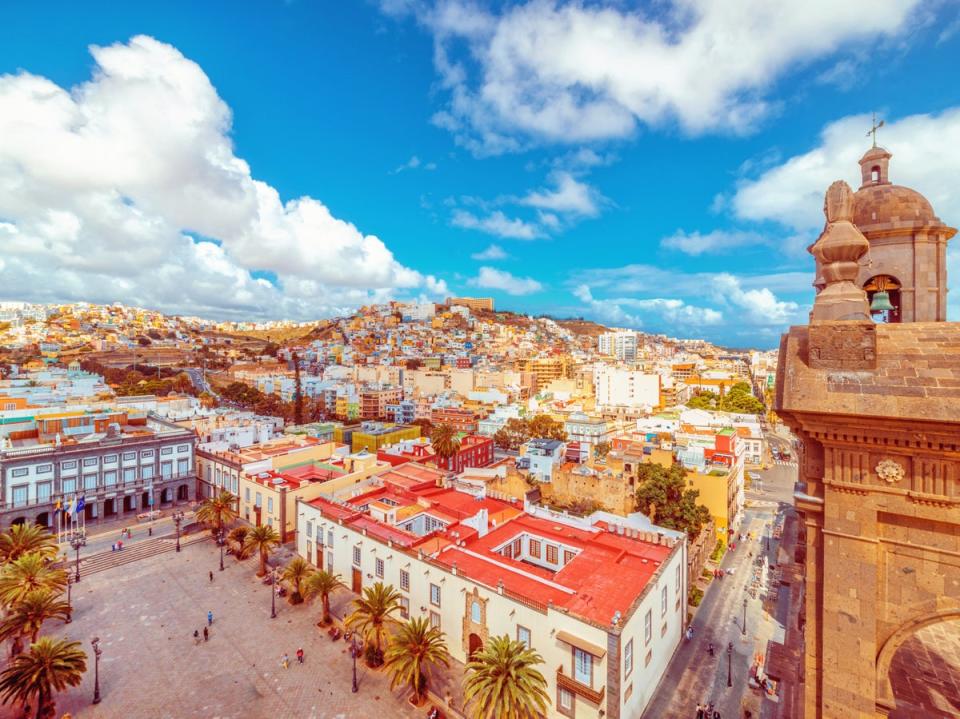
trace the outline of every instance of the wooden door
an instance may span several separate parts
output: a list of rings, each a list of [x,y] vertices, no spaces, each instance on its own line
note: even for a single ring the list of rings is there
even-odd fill
[[[352,568],[352,591],[355,593],[360,594],[362,589],[362,577],[361,570],[357,568]]]

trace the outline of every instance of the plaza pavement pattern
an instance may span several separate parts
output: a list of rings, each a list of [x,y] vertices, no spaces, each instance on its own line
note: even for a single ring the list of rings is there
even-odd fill
[[[73,623],[48,622],[43,633],[81,641],[89,660],[82,684],[57,695],[57,718],[68,712],[76,719],[250,719],[264,717],[296,717],[300,719],[346,719],[424,717],[428,707],[414,708],[406,701],[407,690],[399,688],[391,693],[386,672],[369,670],[358,660],[359,693],[351,694],[351,659],[345,641],[334,642],[315,625],[320,613],[319,601],[292,607],[282,598],[277,599],[277,618],[270,619],[270,588],[255,577],[256,557],[240,562],[229,556],[225,558],[225,571],[219,572],[219,548],[211,540],[187,544],[180,553],[166,553],[90,575],[73,586]],[[90,640],[96,635],[101,639],[100,683],[102,702],[94,706],[94,660]],[[215,615],[208,642],[194,643],[193,632],[206,626],[208,609]],[[333,602],[340,615],[353,595],[342,589]],[[20,707],[0,706],[0,719],[20,717]],[[295,656],[298,647],[304,647],[305,663],[299,666]],[[284,651],[290,656],[290,668],[284,669],[280,662]]]

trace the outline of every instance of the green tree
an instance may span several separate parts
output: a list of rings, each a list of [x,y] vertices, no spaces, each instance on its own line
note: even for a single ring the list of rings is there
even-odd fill
[[[494,435],[494,441],[497,446],[502,449],[514,451],[518,450],[520,446],[531,438],[530,424],[527,420],[520,418],[509,418],[502,428]]]
[[[611,446],[609,442],[603,441],[596,444],[593,450],[594,456],[598,459],[604,459],[608,455],[611,450]]]
[[[444,639],[444,634],[437,627],[432,627],[427,617],[416,617],[400,625],[397,631],[391,638],[385,654],[385,665],[391,676],[391,689],[402,684],[408,685],[413,694],[412,701],[419,706],[425,694],[427,687],[427,678],[423,670],[430,665],[438,665],[449,666],[450,655]]]
[[[239,526],[232,529],[227,536],[227,540],[235,544],[235,552],[238,560],[245,559],[249,554],[249,550],[245,542],[246,538],[249,533],[249,527],[245,526]]]
[[[67,580],[65,571],[54,567],[42,553],[36,551],[24,555],[4,566],[0,573],[0,603],[10,606],[22,601],[32,591],[40,589],[61,593],[65,589]]]
[[[507,635],[490,637],[485,646],[476,652],[468,663],[464,684],[465,701],[473,703],[472,715],[474,719],[537,719],[546,713],[549,702],[546,679],[535,667],[543,662],[542,657],[520,641],[511,640]]]
[[[368,646],[372,651],[368,656],[373,667],[383,664],[383,646],[388,627],[396,623],[394,615],[399,611],[401,595],[391,586],[378,582],[370,587],[364,587],[362,596],[353,601],[354,609],[345,621],[346,626],[359,632]]]
[[[428,419],[424,418],[415,419],[411,424],[413,426],[419,426],[421,431],[421,436],[428,438],[430,438],[433,430],[433,423]]]
[[[205,499],[197,510],[195,515],[198,520],[213,527],[219,535],[223,527],[236,519],[238,515],[236,508],[238,498],[229,491],[221,490],[216,496]]]
[[[52,719],[55,715],[55,692],[60,692],[68,687],[79,685],[86,670],[86,655],[82,650],[79,642],[47,637],[42,637],[31,645],[29,651],[13,658],[8,666],[0,674],[0,696],[5,704],[11,701],[20,702],[25,708],[35,697],[37,702],[36,719]]]
[[[431,434],[431,444],[438,457],[446,462],[448,460],[459,452],[460,446],[460,442],[457,431],[450,424],[439,424],[434,427]]]
[[[637,477],[636,504],[637,510],[649,515],[657,525],[680,531],[685,531],[690,539],[695,539],[699,534],[704,524],[710,520],[710,514],[706,507],[697,504],[698,491],[687,488],[686,471],[681,463],[675,464],[668,469],[654,463],[642,463],[637,468]]]
[[[0,625],[0,641],[10,639],[14,641],[13,654],[19,654],[22,650],[22,637],[29,637],[32,642],[36,642],[43,624],[48,619],[56,618],[67,619],[70,613],[70,606],[49,589],[36,589],[28,593],[10,608]]]
[[[298,556],[293,559],[284,569],[281,575],[282,580],[288,582],[292,588],[290,599],[290,604],[298,604],[303,602],[303,595],[302,590],[304,583],[315,572],[310,564],[304,559]]]
[[[244,541],[244,546],[247,551],[251,553],[255,551],[259,553],[259,569],[256,575],[261,577],[266,575],[267,571],[267,561],[270,553],[280,542],[280,536],[271,526],[265,525],[260,526],[251,528],[247,534]]]
[[[567,441],[567,435],[561,422],[555,420],[548,415],[541,414],[533,417],[529,422],[529,431],[530,437],[535,438],[553,439],[561,441]]]
[[[331,622],[330,607],[330,595],[342,585],[340,576],[323,570],[319,570],[310,575],[304,582],[304,592],[305,598],[320,597],[322,605],[322,611],[321,624],[326,625]]]
[[[22,523],[14,525],[7,531],[0,533],[0,564],[11,562],[28,553],[39,552],[42,556],[52,558],[56,556],[58,550],[56,540],[53,534],[43,527],[37,524]]]
[[[717,410],[718,395],[710,391],[697,391],[686,404],[689,409]]]
[[[722,411],[746,414],[761,414],[764,410],[764,406],[762,402],[754,396],[751,388],[749,384],[745,382],[738,382],[732,386],[728,392],[721,398],[719,406]]]

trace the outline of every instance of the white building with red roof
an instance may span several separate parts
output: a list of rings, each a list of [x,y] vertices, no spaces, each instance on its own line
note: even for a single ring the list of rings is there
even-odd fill
[[[686,542],[683,533],[654,526],[642,515],[622,517],[602,512],[580,518],[493,496],[484,487],[452,482],[444,472],[410,462],[372,478],[358,494],[347,499],[321,498],[298,504],[297,552],[315,565],[339,574],[354,593],[377,582],[393,585],[402,595],[402,617],[426,616],[444,632],[452,655],[463,663],[492,636],[507,635],[532,646],[545,659],[539,669],[547,681],[552,703],[548,717],[603,716],[614,719],[639,718],[683,635],[687,605]]]

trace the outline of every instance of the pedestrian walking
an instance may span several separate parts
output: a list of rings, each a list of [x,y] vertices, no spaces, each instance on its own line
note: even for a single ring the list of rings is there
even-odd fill
[[[212,584],[213,580],[213,574],[212,570],[210,571],[209,572],[209,580]]]
[[[152,526],[151,526],[149,527],[148,528],[148,536],[152,536]]]
[[[711,718],[712,719],[721,719],[721,715],[719,711],[715,709]]]
[[[122,551],[123,546],[123,542],[121,541],[120,540],[117,544],[117,547],[118,551]]]
[[[114,542],[111,546],[111,551],[114,552],[116,551],[116,545]]]
[[[303,664],[304,662],[304,652],[302,648],[303,647],[297,649],[296,655],[298,663]]]
[[[200,640],[199,630],[195,630],[193,634],[195,645],[199,644]]]
[[[702,704],[698,702],[696,706],[696,719],[704,719],[704,710]]]
[[[289,658],[288,656],[285,652],[282,656],[281,660],[281,664],[285,670],[289,668]]]
[[[208,629],[209,628],[205,627],[203,629],[203,637],[204,641],[208,641],[209,634]]]
[[[208,626],[212,626],[213,619],[213,615],[212,610],[208,610],[207,618],[208,622]]]

